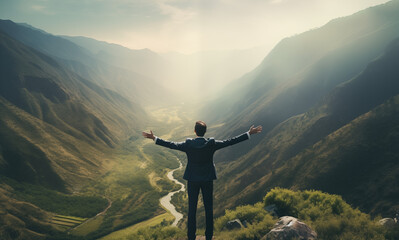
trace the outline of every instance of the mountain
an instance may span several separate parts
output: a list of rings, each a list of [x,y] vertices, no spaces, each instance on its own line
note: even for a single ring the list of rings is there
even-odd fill
[[[120,141],[132,135],[137,135],[134,130],[143,125],[146,114],[142,108],[110,90],[104,89],[66,69],[54,59],[22,44],[4,33],[0,31],[0,96],[1,122],[0,126],[1,164],[0,174],[22,181],[40,184],[60,190],[64,190],[71,187],[82,179],[90,177],[101,172],[101,165],[105,158],[103,150],[112,148]]]
[[[100,178],[109,173],[121,148],[133,155],[133,150],[123,148],[128,141],[132,149],[135,145],[131,140],[139,137],[141,131],[151,118],[146,113],[139,103],[133,101],[112,90],[97,85],[93,79],[88,80],[67,67],[64,60],[43,53],[24,44],[0,30],[0,183],[0,222],[2,226],[0,232],[0,239],[75,239],[74,235],[66,238],[66,228],[54,223],[55,214],[72,215],[91,217],[106,208],[108,202],[102,195],[84,190],[87,186],[97,184]],[[137,217],[149,216],[158,210],[158,203],[155,197],[155,204],[145,201],[146,205],[136,203],[135,207],[129,211],[142,211]],[[148,176],[141,172],[144,183],[140,187],[150,194],[158,194],[145,184]],[[125,205],[120,204],[112,210],[116,212]],[[105,228],[101,231],[108,232],[111,227]],[[124,211],[129,217],[132,212]],[[123,221],[119,224],[129,224]],[[146,200],[154,197],[147,196]]]
[[[183,54],[174,52],[166,53],[156,53],[148,49],[135,50],[85,37],[79,37],[61,36],[64,38],[88,50],[100,60],[109,64],[133,71],[150,78],[169,90],[191,99],[193,98],[192,92],[199,91],[198,98],[200,99],[211,96],[224,87],[227,83],[249,71],[260,63],[265,53],[265,47],[259,47],[250,49],[238,50],[212,51],[201,52],[190,54]]]
[[[372,62],[356,77],[339,85],[335,88],[312,108],[302,114],[293,116],[282,122],[266,134],[259,144],[246,155],[226,165],[221,174],[223,177],[216,190],[219,204],[233,206],[249,202],[255,202],[269,190],[275,186],[288,187],[295,189],[315,189],[342,195],[348,202],[365,211],[374,214],[393,214],[398,206],[396,202],[399,190],[395,184],[399,176],[397,160],[399,156],[397,145],[399,141],[399,38],[390,43],[385,52],[380,58]]]
[[[289,118],[307,111],[338,85],[355,77],[366,67],[368,63],[379,57],[389,43],[399,35],[399,1],[392,1],[385,4],[369,8],[347,17],[332,20],[323,27],[316,29],[284,39],[269,53],[260,65],[251,72],[233,82],[220,93],[221,98],[208,102],[199,114],[201,118],[212,126],[222,126],[217,128],[210,128],[209,135],[225,138],[236,135],[246,130],[253,124],[263,125],[263,137],[256,137],[249,143],[245,143],[218,153],[215,158],[220,162],[221,169],[225,168],[224,164],[231,162],[248,153],[253,146],[259,144],[265,136],[279,124]]]
[[[284,39],[270,52],[259,66],[251,72],[231,83],[225,90],[218,100],[212,101],[203,108],[202,115],[213,124],[224,123],[222,137],[230,136],[244,130],[253,123],[263,125],[265,133],[269,131],[282,121],[292,116],[306,111],[337,85],[354,77],[365,68],[368,63],[379,56],[389,42],[399,36],[399,18],[397,13],[399,9],[399,1],[393,1],[385,4],[367,9],[350,16],[337,19],[331,21],[323,27]],[[231,159],[233,155],[227,154],[223,159]]]
[[[170,95],[166,93],[166,90],[150,78],[137,73],[129,69],[125,69],[118,66],[111,65],[101,60],[89,50],[61,37],[55,36],[25,24],[17,24],[8,20],[0,20],[0,29],[12,37],[26,45],[35,49],[55,59],[66,68],[78,74],[82,77],[100,86],[114,91],[133,102],[139,103],[143,105],[147,105],[152,103],[163,102],[163,99],[171,99]],[[152,97],[155,94],[157,98]]]
[[[158,71],[154,71],[154,69],[162,69],[165,61],[160,55],[148,49],[144,49],[138,50],[131,49],[115,44],[105,42],[90,38],[79,36],[74,37],[68,36],[61,36],[61,37],[70,41],[83,48],[88,50],[95,56],[102,61],[112,65],[121,67],[125,69],[130,69],[144,76],[150,77],[156,80],[160,80],[161,75],[157,74]]]

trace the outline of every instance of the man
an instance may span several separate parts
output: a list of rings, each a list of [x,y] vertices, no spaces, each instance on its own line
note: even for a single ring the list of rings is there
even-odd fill
[[[213,182],[216,178],[216,172],[213,160],[213,156],[216,151],[222,148],[236,144],[250,138],[250,135],[258,133],[262,131],[262,126],[254,127],[252,125],[248,131],[236,137],[221,141],[210,138],[204,138],[206,130],[206,124],[202,121],[197,121],[195,125],[194,131],[198,138],[193,139],[189,138],[182,142],[172,142],[163,140],[155,136],[151,130],[150,133],[143,132],[142,135],[147,138],[155,140],[155,144],[160,145],[165,147],[182,151],[186,153],[188,161],[183,178],[188,181],[187,184],[187,189],[189,201],[188,220],[188,230],[187,234],[189,240],[194,240],[196,237],[196,214],[199,192],[201,189],[205,208],[206,222],[206,229],[205,234],[207,240],[211,240],[213,235]]]

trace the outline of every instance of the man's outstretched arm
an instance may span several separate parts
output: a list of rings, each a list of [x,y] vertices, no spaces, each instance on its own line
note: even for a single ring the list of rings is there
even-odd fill
[[[185,151],[185,146],[186,146],[185,142],[176,142],[166,141],[161,139],[157,137],[153,134],[152,130],[150,130],[150,133],[142,132],[142,135],[146,138],[147,138],[151,139],[155,141],[155,144],[166,147],[172,149],[183,151]]]
[[[226,140],[220,141],[216,141],[216,150],[229,146],[233,145],[246,140],[250,138],[250,135],[256,134],[261,132],[262,130],[262,126],[253,127],[255,126],[253,124],[248,131],[240,135]]]

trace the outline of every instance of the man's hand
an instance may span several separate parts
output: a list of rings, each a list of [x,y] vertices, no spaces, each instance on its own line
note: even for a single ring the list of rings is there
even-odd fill
[[[154,140],[155,138],[154,134],[153,133],[151,129],[150,132],[151,133],[142,132],[142,135],[146,138],[148,138]]]
[[[251,135],[259,133],[262,131],[262,126],[260,125],[256,127],[253,126],[255,125],[252,125],[249,130],[249,134]]]

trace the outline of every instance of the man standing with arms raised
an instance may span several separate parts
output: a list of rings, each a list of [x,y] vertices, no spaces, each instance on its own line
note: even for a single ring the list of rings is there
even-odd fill
[[[194,131],[198,138],[193,139],[189,138],[182,142],[174,142],[163,140],[155,136],[151,130],[150,133],[143,132],[142,135],[147,138],[154,140],[156,144],[162,146],[173,149],[182,151],[187,154],[187,164],[183,178],[188,181],[187,184],[187,189],[189,202],[188,219],[188,230],[187,234],[189,240],[194,240],[196,237],[196,214],[199,192],[201,189],[205,208],[206,224],[206,228],[205,235],[207,240],[211,240],[213,235],[213,182],[216,178],[216,171],[213,160],[213,156],[216,151],[222,148],[236,144],[245,140],[249,139],[251,135],[258,133],[262,131],[262,126],[254,127],[252,125],[248,131],[238,136],[222,141],[211,138],[204,138],[207,126],[203,121],[196,121]]]

